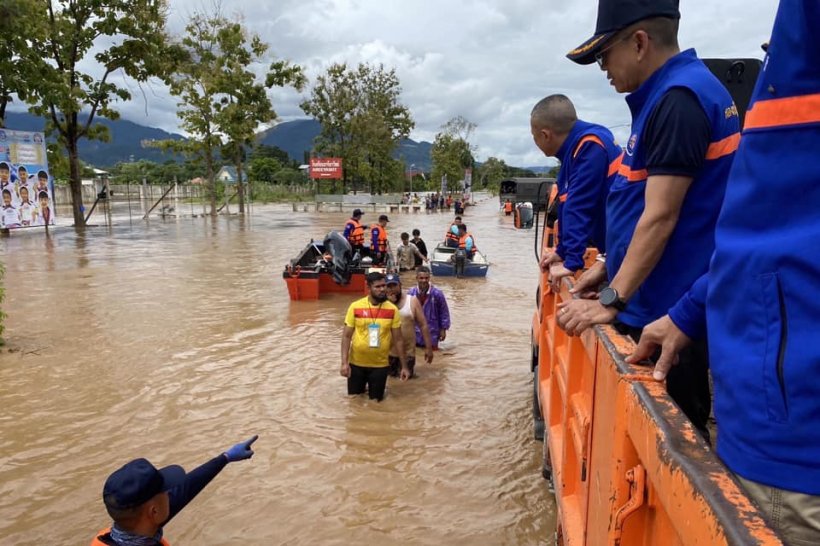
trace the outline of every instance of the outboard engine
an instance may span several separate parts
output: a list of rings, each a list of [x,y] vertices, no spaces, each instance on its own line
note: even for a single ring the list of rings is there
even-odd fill
[[[328,253],[332,256],[331,265],[331,273],[336,284],[344,285],[349,283],[351,275],[352,247],[343,235],[335,231],[330,231],[324,239],[323,245],[326,253]]]
[[[458,277],[463,277],[467,259],[466,255],[466,251],[463,249],[458,249],[455,254],[454,258],[455,274]]]

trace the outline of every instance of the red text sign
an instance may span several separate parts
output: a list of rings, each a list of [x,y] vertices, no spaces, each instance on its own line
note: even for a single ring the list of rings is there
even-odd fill
[[[343,179],[342,162],[342,158],[310,158],[310,177],[313,179]]]

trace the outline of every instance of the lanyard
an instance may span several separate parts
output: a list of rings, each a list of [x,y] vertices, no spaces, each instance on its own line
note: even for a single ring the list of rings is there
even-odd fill
[[[377,323],[377,317],[374,317],[373,313],[373,309],[370,305],[368,300],[368,307],[372,325]],[[382,307],[383,303],[382,301],[377,308],[378,315],[380,315],[380,311]]]

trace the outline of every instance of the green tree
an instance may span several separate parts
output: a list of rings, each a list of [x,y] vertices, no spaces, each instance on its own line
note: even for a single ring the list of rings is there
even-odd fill
[[[43,0],[43,31],[28,36],[29,52],[26,62],[32,62],[27,71],[37,75],[27,97],[33,104],[31,111],[48,119],[47,131],[57,133],[59,144],[67,151],[75,227],[85,226],[82,203],[78,141],[83,138],[106,140],[108,136],[106,128],[93,122],[98,115],[113,120],[120,118],[112,103],[119,100],[126,101],[132,97],[128,87],[114,82],[113,74],[123,74],[141,83],[150,77],[163,74],[167,65],[165,25],[166,5],[164,0]]]
[[[5,112],[8,105],[16,97],[23,101],[27,100],[31,84],[37,81],[36,73],[31,68],[35,65],[32,61],[28,38],[43,31],[45,14],[42,6],[33,0],[4,0],[0,5],[0,61],[0,127],[4,127]]]
[[[202,160],[205,167],[206,186],[211,206],[210,215],[216,214],[215,153],[223,146],[223,136],[226,142],[224,153],[234,160],[240,180],[244,158],[244,146],[252,143],[254,132],[260,123],[273,120],[277,116],[266,92],[270,87],[291,84],[299,87],[304,80],[300,69],[282,61],[274,62],[260,83],[249,67],[261,58],[268,46],[257,36],[248,37],[241,24],[230,20],[217,13],[213,15],[195,14],[187,25],[185,35],[179,44],[184,56],[171,77],[170,92],[181,99],[178,115],[184,128],[192,138],[185,142],[165,142],[163,146],[183,151]],[[244,187],[240,184],[238,188],[241,193]],[[244,194],[239,197],[244,205]]]
[[[302,110],[320,122],[322,129],[315,143],[315,152],[325,156],[338,156],[344,159],[342,192],[351,184],[365,183],[374,191],[382,191],[402,182],[401,163],[393,159],[392,155],[400,140],[407,137],[414,126],[409,110],[400,103],[401,86],[394,70],[386,71],[382,64],[376,67],[361,63],[354,71],[345,64],[334,64],[318,79],[312,90],[311,98],[301,104]]]
[[[276,146],[263,144],[258,144],[253,147],[249,157],[250,161],[260,158],[268,158],[277,160],[282,165],[288,165],[297,169],[300,164],[296,161],[291,160],[287,152]]]
[[[434,181],[440,181],[446,174],[449,191],[461,189],[457,182],[463,179],[466,169],[474,166],[475,162],[473,154],[474,148],[468,141],[476,125],[459,116],[450,120],[443,126],[441,131],[435,137],[431,151],[432,167],[432,177]]]
[[[500,181],[505,178],[508,167],[504,161],[494,157],[490,157],[482,165],[478,167],[476,175],[480,187],[496,193],[500,190]]]
[[[249,175],[252,180],[269,183],[274,183],[276,173],[283,168],[283,164],[277,159],[270,157],[255,157],[251,156],[249,163]]]

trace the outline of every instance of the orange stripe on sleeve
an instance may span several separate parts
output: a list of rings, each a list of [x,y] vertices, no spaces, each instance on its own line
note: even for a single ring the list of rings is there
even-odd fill
[[[813,123],[820,123],[820,93],[814,94],[777,99],[763,100],[756,102],[746,115],[744,129],[751,129],[766,128],[790,125],[797,125]]]
[[[573,153],[573,158],[577,156],[580,151],[581,147],[587,142],[595,142],[603,148],[605,148],[603,143],[597,136],[593,135],[586,135],[579,141]]]
[[[646,169],[638,170],[632,170],[629,166],[621,164],[618,169],[618,173],[626,178],[630,182],[637,182],[645,180],[648,176],[648,172]]]
[[[618,173],[621,165],[624,154],[623,151],[617,158],[610,163],[607,175],[608,177],[612,176],[617,173]]]
[[[710,160],[715,160],[735,152],[737,150],[740,140],[740,133],[736,133],[719,141],[711,143],[708,148],[705,159]]]

